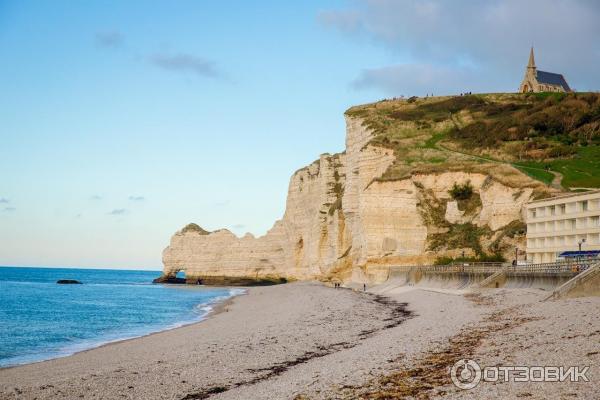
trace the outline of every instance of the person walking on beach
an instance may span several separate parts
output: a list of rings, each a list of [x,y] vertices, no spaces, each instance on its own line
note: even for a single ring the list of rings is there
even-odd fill
[[[366,292],[366,283],[363,283],[363,291]]]

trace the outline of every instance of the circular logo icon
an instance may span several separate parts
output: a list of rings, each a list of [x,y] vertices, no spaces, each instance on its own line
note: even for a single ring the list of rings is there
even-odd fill
[[[450,373],[453,384],[461,389],[467,390],[475,388],[481,380],[482,376],[482,370],[478,363],[473,360],[464,360],[464,359],[456,362],[453,366]]]

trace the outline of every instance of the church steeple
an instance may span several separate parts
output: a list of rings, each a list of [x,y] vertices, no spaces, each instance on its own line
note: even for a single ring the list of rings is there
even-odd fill
[[[529,60],[525,72],[523,79],[519,88],[519,93],[540,92],[560,92],[564,93],[572,91],[562,74],[553,73],[544,71],[538,71],[535,64],[534,48],[532,46],[530,50]]]
[[[534,55],[534,51],[532,46],[530,52],[529,61],[527,67],[528,68],[536,69]]]

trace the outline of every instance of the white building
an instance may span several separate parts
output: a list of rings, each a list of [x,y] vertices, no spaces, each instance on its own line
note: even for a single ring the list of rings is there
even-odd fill
[[[600,250],[600,190],[595,191],[569,194],[530,202],[525,207],[527,230],[527,260],[534,263],[554,262],[559,254],[565,251],[578,251],[580,247],[582,251]]]

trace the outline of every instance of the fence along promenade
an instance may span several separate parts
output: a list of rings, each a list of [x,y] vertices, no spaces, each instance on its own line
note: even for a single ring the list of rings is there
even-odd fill
[[[463,288],[472,287],[489,287],[493,284],[497,287],[536,287],[548,290],[553,290],[592,266],[600,262],[600,258],[591,258],[589,259],[558,261],[559,262],[519,265],[513,265],[509,263],[491,262],[457,262],[446,265],[404,265],[388,267],[387,279],[384,284],[392,287],[417,285],[427,287],[431,285],[438,286]],[[443,278],[443,284],[438,280]]]
[[[578,273],[583,271],[593,264],[600,262],[600,258],[588,258],[588,259],[561,261],[550,263],[529,264],[521,265],[513,265],[509,263],[495,262],[456,262],[445,265],[414,265],[392,266],[389,267],[391,273],[398,272],[420,271],[426,273],[430,272],[439,273],[459,273],[492,274],[497,272],[502,269],[509,273],[522,274],[534,274],[538,273],[551,274]]]

